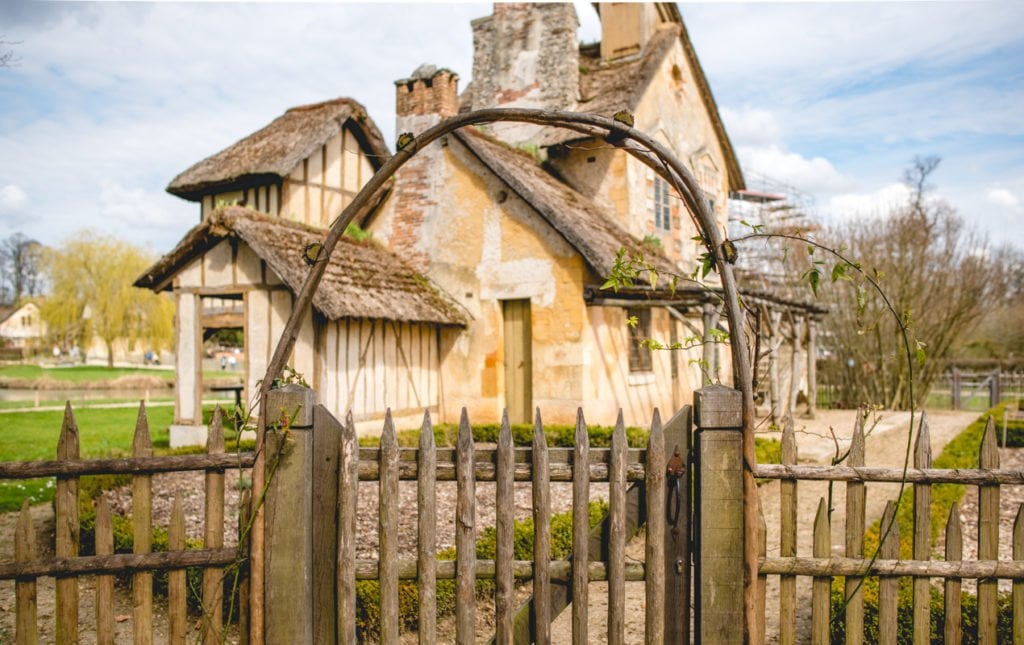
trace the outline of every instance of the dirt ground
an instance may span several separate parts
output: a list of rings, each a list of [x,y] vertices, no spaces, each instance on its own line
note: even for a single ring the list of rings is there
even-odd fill
[[[853,426],[854,411],[820,411],[814,420],[799,419],[796,425],[799,461],[806,464],[828,464],[836,445],[828,429],[833,428],[841,449],[847,447]],[[908,417],[907,413],[882,413],[866,443],[866,463],[872,466],[902,466],[907,444]],[[189,475],[178,474],[154,478],[154,524],[165,526],[174,491],[184,491],[189,534],[198,537],[202,514],[201,474],[194,482]],[[799,487],[798,554],[810,556],[811,530],[819,498],[827,494],[827,483],[802,482]],[[978,413],[939,411],[928,414],[933,454],[938,454],[946,443],[976,418]],[[360,557],[376,557],[377,544],[375,512],[376,485],[360,485]],[[627,583],[627,643],[643,642],[644,583]],[[778,554],[779,485],[777,481],[760,486],[761,501],[768,527],[768,553]],[[438,485],[438,527],[439,549],[452,543],[455,497],[453,484],[443,483]],[[593,583],[590,589],[590,641],[603,643],[607,608],[607,584]],[[411,506],[410,512],[403,511],[399,538],[403,551],[415,549],[415,484],[401,485],[402,506]],[[53,579],[39,580],[39,617],[41,642],[53,640]],[[14,611],[14,582],[0,582],[0,644],[13,641]],[[94,609],[91,578],[81,579],[80,634],[83,643],[92,642]],[[895,497],[898,485],[876,484],[869,487],[867,506],[869,522],[880,515],[887,500]],[[477,497],[478,527],[494,524],[494,484],[480,483]],[[971,521],[976,521],[976,493],[969,488],[960,511],[964,519],[965,557],[973,553]],[[839,485],[833,498],[833,552],[841,555],[845,498]],[[0,559],[13,558],[13,534],[17,513],[0,514]],[[118,639],[130,636],[131,603],[126,589],[117,594]],[[52,506],[45,504],[31,509],[38,536],[53,535]],[[1003,532],[1009,530],[1024,491],[1012,491],[1007,486],[1003,498]],[[478,642],[484,642],[493,631],[493,610],[487,601],[478,601]],[[768,592],[769,640],[777,633],[777,579],[770,579]],[[552,484],[552,511],[557,513],[571,507],[570,485]],[[531,508],[529,483],[516,484],[516,518],[529,517]],[[557,642],[571,640],[571,622],[568,608],[555,620],[552,637]],[[1024,450],[1000,451],[1004,467],[1024,467]],[[166,615],[157,600],[155,620],[156,642],[166,641]],[[642,562],[644,546],[642,535],[627,545],[627,559]],[[455,640],[452,619],[439,621],[439,642]],[[129,508],[123,492],[112,493],[112,506],[123,511]],[[798,594],[809,599],[810,579],[799,579]],[[801,624],[809,623],[809,602],[799,602]],[[592,485],[592,498],[606,498],[607,486]],[[39,539],[40,551],[53,541]],[[237,507],[237,502],[229,499],[228,508]],[[1008,538],[1002,536],[1000,544],[1009,544]],[[522,589],[519,597],[526,598],[527,589]],[[230,528],[236,520],[229,518],[226,523]],[[413,634],[402,639],[412,642]]]

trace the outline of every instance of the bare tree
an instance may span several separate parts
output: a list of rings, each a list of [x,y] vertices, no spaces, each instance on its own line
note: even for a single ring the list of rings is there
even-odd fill
[[[0,299],[12,303],[16,303],[26,296],[31,297],[39,294],[42,288],[41,269],[41,257],[42,245],[19,232],[12,235],[0,242]]]
[[[910,193],[906,202],[880,217],[861,217],[830,231],[831,243],[859,262],[883,288],[893,309],[904,318],[919,359],[912,382],[904,353],[901,329],[885,302],[875,297],[856,280],[837,279],[830,289],[822,289],[831,311],[830,337],[822,339],[835,353],[824,369],[829,382],[838,386],[838,398],[847,405],[866,403],[901,409],[922,404],[943,363],[966,334],[972,331],[984,314],[998,304],[1007,287],[1006,272],[1000,254],[993,252],[988,243],[966,227],[953,207],[930,194],[929,179],[939,164],[938,157],[916,158],[903,177]],[[847,278],[847,273],[832,277]]]
[[[12,45],[20,44],[15,42],[5,40],[4,36],[0,35],[0,68],[13,66],[17,64],[18,59],[13,50],[9,48]]]
[[[1005,247],[997,251],[996,257],[1004,269],[1006,280],[1006,289],[996,306],[988,311],[977,327],[958,348],[957,358],[992,359],[1019,362],[1024,356],[1024,325],[1020,325],[1024,317],[1024,252],[1017,248]]]

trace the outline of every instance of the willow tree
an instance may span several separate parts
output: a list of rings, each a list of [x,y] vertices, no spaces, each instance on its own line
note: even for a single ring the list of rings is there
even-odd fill
[[[830,310],[829,336],[822,341],[834,354],[826,366],[828,380],[838,387],[838,396],[845,405],[875,404],[898,410],[922,405],[945,359],[998,301],[1006,288],[1005,271],[999,255],[990,248],[987,241],[970,230],[953,207],[930,194],[929,179],[940,161],[937,157],[916,158],[903,177],[909,191],[905,201],[881,215],[858,217],[830,231],[831,243],[840,248],[880,284],[887,298],[879,297],[847,272],[832,273],[832,286],[821,290]],[[919,361],[912,378],[904,357],[901,327],[891,314],[893,309],[902,317]]]
[[[60,345],[85,344],[97,336],[106,346],[108,366],[113,366],[114,344],[121,340],[129,345],[141,342],[149,349],[159,350],[169,346],[173,335],[174,305],[167,297],[132,286],[133,282],[153,261],[152,256],[144,250],[118,238],[85,231],[75,235],[58,247],[46,250],[43,257],[44,270],[49,288],[49,294],[40,311],[52,339]]]

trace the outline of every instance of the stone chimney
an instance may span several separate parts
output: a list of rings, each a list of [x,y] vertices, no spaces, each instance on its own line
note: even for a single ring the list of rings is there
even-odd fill
[[[458,110],[458,75],[449,70],[424,63],[412,73],[411,77],[396,81],[396,133],[409,132],[416,134],[446,118],[455,115]]]
[[[569,110],[576,108],[579,90],[579,50],[577,38],[578,18],[571,3],[495,3],[492,15],[472,21],[474,48],[473,82],[471,88],[471,108],[476,109],[495,107],[521,107]],[[504,128],[511,141],[525,141],[529,137],[525,131],[516,135]],[[527,126],[525,130],[536,130],[536,126]],[[523,125],[512,130],[524,130]]]
[[[599,3],[602,36],[600,47],[601,59],[610,60],[638,54],[643,50],[660,21],[655,5],[651,3],[621,2]]]

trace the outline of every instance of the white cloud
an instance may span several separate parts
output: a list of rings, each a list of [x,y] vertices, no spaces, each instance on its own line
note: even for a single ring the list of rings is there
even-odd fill
[[[828,202],[826,212],[830,215],[837,218],[868,217],[878,217],[905,203],[909,196],[909,191],[906,185],[899,183],[893,183],[871,192],[865,193],[846,193],[834,196]]]
[[[739,110],[724,106],[721,110],[721,115],[726,125],[731,142],[736,146],[763,146],[777,144],[782,140],[782,127],[776,115],[765,109],[745,106]]]
[[[798,153],[786,150],[777,144],[757,147],[738,147],[738,152],[744,169],[793,186],[803,192],[818,194],[822,193],[831,194],[851,189],[855,182],[849,177],[838,171],[828,159],[820,156],[806,157]]]
[[[177,230],[182,228],[183,223],[177,212],[172,212],[161,205],[161,196],[150,193],[141,188],[127,188],[112,179],[103,179],[100,184],[99,203],[100,214],[107,220],[115,220],[130,231],[135,231],[153,228]]]
[[[19,185],[9,184],[0,188],[0,214],[12,214],[22,211],[29,201],[28,195]]]
[[[986,196],[988,201],[996,205],[1011,208],[1015,208],[1021,203],[1018,198],[1012,191],[1002,188],[993,188],[988,191]]]

